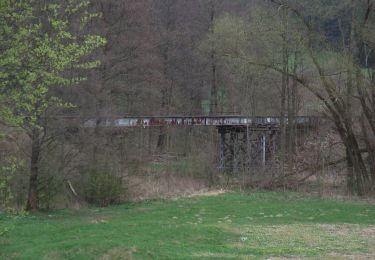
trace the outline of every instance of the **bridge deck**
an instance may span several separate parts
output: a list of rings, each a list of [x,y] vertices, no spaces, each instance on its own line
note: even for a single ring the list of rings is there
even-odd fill
[[[280,127],[281,117],[257,117],[235,116],[167,116],[165,117],[129,117],[107,118],[93,118],[85,119],[79,124],[85,128],[100,127],[112,127],[116,128],[129,127],[149,127],[172,126],[223,126],[244,127],[248,126],[267,127],[267,126],[274,127]],[[297,126],[316,126],[319,122],[319,117],[311,117],[301,116],[295,118]]]

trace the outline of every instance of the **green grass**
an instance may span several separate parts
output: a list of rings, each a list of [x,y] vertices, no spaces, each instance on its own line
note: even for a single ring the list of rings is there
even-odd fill
[[[344,202],[307,198],[292,194],[258,192],[248,194],[230,193],[217,196],[185,198],[166,201],[156,201],[98,209],[68,210],[49,212],[23,217],[15,217],[0,215],[0,227],[8,227],[9,231],[0,236],[0,259],[213,259],[261,259],[273,257],[304,257],[318,259],[324,258],[341,259],[345,256],[352,257],[375,257],[375,205],[358,202]]]

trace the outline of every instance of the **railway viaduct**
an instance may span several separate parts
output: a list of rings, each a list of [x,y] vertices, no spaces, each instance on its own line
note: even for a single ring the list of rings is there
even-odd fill
[[[224,170],[235,171],[244,165],[251,166],[264,166],[274,159],[280,149],[280,138],[282,121],[282,117],[258,117],[236,116],[164,116],[162,117],[114,117],[92,118],[68,117],[61,117],[55,118],[52,125],[61,127],[90,129],[95,128],[118,130],[125,128],[133,128],[172,127],[213,127],[217,129],[219,138],[218,143],[218,168]],[[292,122],[288,122],[287,118],[283,119],[285,124],[292,123],[298,136],[318,127],[321,122],[321,118],[317,117],[300,116],[294,118]]]

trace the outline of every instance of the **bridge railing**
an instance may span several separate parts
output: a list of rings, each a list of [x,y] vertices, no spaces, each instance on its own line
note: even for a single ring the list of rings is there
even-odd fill
[[[149,127],[172,126],[276,126],[280,126],[281,122],[281,117],[254,117],[232,116],[210,116],[206,117],[135,117],[113,118],[97,118],[85,119],[82,124],[83,128],[104,127]],[[313,117],[301,116],[294,119],[297,125],[306,126],[314,126],[319,124],[320,117]],[[285,117],[285,123],[288,124],[288,119]]]

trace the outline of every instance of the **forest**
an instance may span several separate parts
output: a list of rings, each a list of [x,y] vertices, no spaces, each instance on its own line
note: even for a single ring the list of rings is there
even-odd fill
[[[0,0],[0,259],[346,259],[375,259],[375,0]]]
[[[110,0],[22,1],[1,1],[0,10],[1,37],[0,42],[0,209],[25,209],[29,211],[90,205],[104,206],[126,202],[220,188],[224,189],[251,188],[299,191],[323,194],[371,196],[375,188],[375,45],[374,10],[373,1],[329,0],[304,1],[290,0],[191,0]],[[235,169],[218,169],[219,134],[215,127],[188,126],[184,127],[167,126],[110,129],[96,125],[88,129],[83,127],[85,120],[103,120],[135,117],[225,117],[242,116],[247,118],[278,117],[278,149],[263,166],[247,163]],[[320,121],[317,125],[301,130],[298,124],[299,117],[313,117]]]

